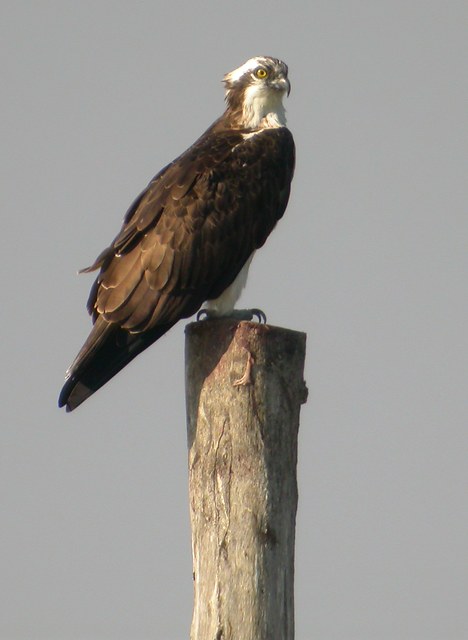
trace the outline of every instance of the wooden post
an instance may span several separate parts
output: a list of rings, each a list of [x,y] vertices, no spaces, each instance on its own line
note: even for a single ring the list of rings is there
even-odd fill
[[[300,405],[306,401],[307,391],[303,378],[305,351],[305,334],[261,324],[221,319],[190,323],[186,329],[186,385],[189,457],[189,486],[193,561],[194,601],[191,640],[294,640],[294,604],[293,595],[295,518],[297,506],[296,462]]]

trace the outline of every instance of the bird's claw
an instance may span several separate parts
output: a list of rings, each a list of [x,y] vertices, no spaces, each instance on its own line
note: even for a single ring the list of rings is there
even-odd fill
[[[203,319],[207,320],[210,319],[211,315],[207,309],[203,308],[199,310],[196,316],[196,320],[197,322],[203,320]]]
[[[259,324],[266,324],[267,320],[266,314],[261,310],[257,308],[247,309],[242,309],[234,310],[226,316],[223,316],[209,309],[203,308],[198,311],[196,318],[197,321],[207,320],[224,317],[244,321],[251,321],[255,319],[257,320]]]
[[[255,316],[257,319],[259,324],[266,324],[267,320],[266,314],[261,310],[256,308],[254,308],[250,310],[252,314],[252,320]]]

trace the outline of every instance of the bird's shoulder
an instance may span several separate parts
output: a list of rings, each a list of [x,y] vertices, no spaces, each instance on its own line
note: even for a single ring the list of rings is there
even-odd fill
[[[186,215],[200,215],[206,208],[200,206],[202,202],[208,203],[221,182],[226,189],[240,189],[250,181],[259,178],[247,170],[254,166],[265,182],[270,176],[273,168],[282,181],[291,181],[294,165],[294,142],[291,132],[285,127],[266,129],[256,132],[218,128],[214,125],[183,153],[160,171],[134,201],[126,213],[121,230],[114,240],[112,247],[117,252],[124,252],[151,226],[157,223],[162,215],[179,218]]]

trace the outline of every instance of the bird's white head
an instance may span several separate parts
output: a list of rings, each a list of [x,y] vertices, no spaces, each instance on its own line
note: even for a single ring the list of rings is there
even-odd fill
[[[264,56],[259,56],[250,59],[238,68],[225,75],[223,80],[226,88],[226,100],[228,104],[228,108],[237,118],[240,126],[250,129],[260,129],[284,126],[286,122],[285,111],[282,101],[285,94],[290,95],[290,83],[288,77],[288,68],[285,63],[275,58]]]

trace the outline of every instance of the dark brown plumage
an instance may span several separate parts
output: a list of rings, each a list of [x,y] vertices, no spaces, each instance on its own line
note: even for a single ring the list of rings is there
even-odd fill
[[[291,133],[283,126],[265,127],[246,122],[242,127],[230,108],[228,91],[228,107],[224,115],[209,128],[194,145],[159,173],[133,203],[126,215],[121,230],[110,246],[102,252],[93,265],[84,271],[101,269],[89,296],[88,307],[94,323],[91,333],[71,366],[58,404],[72,410],[104,384],[137,355],[165,333],[180,319],[193,315],[205,301],[218,298],[234,280],[255,250],[261,247],[286,208],[294,166],[294,145]],[[245,91],[246,83],[244,79],[238,91]],[[231,98],[235,93],[235,85],[230,88]],[[240,102],[237,94],[235,104]]]

